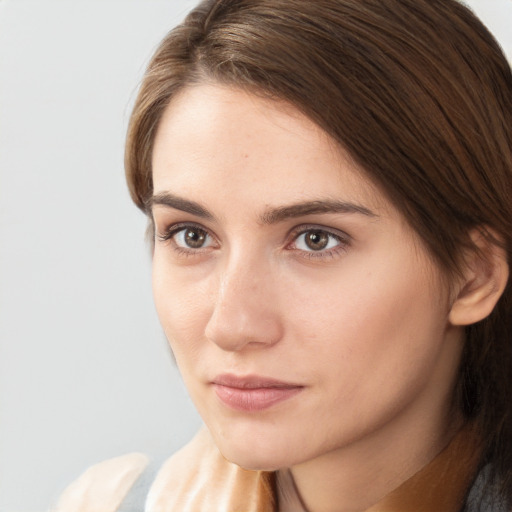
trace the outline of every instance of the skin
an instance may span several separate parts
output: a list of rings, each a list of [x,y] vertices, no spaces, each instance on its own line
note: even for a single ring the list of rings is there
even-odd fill
[[[153,287],[157,311],[188,389],[223,456],[247,469],[290,470],[301,498],[311,512],[366,510],[431,460],[448,442],[458,421],[449,406],[462,346],[462,329],[450,323],[451,295],[443,275],[401,215],[346,153],[312,122],[289,105],[211,83],[184,88],[166,109],[158,130],[153,155],[155,245],[153,261]],[[211,383],[218,374],[261,375],[302,386],[298,394],[263,411],[236,411],[219,400]],[[346,211],[303,212],[288,206],[313,201],[350,203]],[[328,241],[326,249],[314,250],[305,242],[311,233]],[[189,247],[182,234],[203,235],[203,246]]]

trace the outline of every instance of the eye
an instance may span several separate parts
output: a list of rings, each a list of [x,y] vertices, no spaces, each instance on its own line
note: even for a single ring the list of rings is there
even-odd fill
[[[159,235],[159,239],[163,241],[171,241],[177,249],[190,250],[195,250],[207,248],[214,244],[214,239],[206,230],[198,226],[192,225],[175,225],[168,229],[163,235]]]
[[[293,241],[287,248],[298,251],[308,257],[334,257],[340,252],[346,250],[350,241],[350,237],[342,232],[334,232],[315,226],[309,227],[304,226],[297,228],[293,237]]]
[[[187,227],[175,232],[173,237],[175,242],[179,247],[186,248],[197,249],[207,247],[211,244],[212,241],[210,235],[204,230],[197,227]]]
[[[340,242],[338,238],[328,232],[316,229],[308,231],[298,236],[295,243],[297,249],[309,251],[320,251],[333,248],[339,244]]]

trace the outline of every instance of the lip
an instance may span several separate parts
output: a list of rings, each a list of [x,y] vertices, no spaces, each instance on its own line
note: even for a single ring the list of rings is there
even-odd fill
[[[279,403],[289,399],[301,392],[305,387],[293,383],[289,383],[275,379],[253,375],[245,377],[228,374],[217,376],[211,383],[219,399],[226,405],[235,410],[247,412],[253,412],[265,410]]]

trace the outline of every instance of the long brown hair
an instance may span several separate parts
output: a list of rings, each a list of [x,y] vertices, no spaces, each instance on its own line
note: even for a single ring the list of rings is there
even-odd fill
[[[205,0],[189,14],[183,24],[173,29],[161,44],[150,63],[131,118],[126,147],[126,173],[132,199],[145,213],[152,190],[151,160],[154,137],[164,109],[179,90],[194,82],[213,81],[288,101],[305,113],[347,150],[404,215],[448,275],[457,274],[462,250],[473,247],[468,233],[476,227],[505,249],[510,263],[512,243],[512,73],[498,44],[478,19],[456,0]],[[490,317],[467,328],[456,399],[466,417],[476,420],[486,443],[481,465],[491,462],[492,474],[487,485],[500,485],[502,495],[512,506],[512,290],[511,281]]]

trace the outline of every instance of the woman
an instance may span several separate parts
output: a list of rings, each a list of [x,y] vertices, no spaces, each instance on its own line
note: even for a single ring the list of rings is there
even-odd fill
[[[510,257],[512,246],[512,73],[496,42],[472,13],[454,0],[219,0],[202,2],[162,43],[149,65],[132,115],[126,150],[127,179],[134,203],[148,215],[153,249],[153,284],[156,308],[185,382],[207,428],[163,466],[153,480],[142,456],[132,455],[93,468],[63,495],[60,510],[143,510],[205,511],[503,511],[512,509],[512,374]]]

